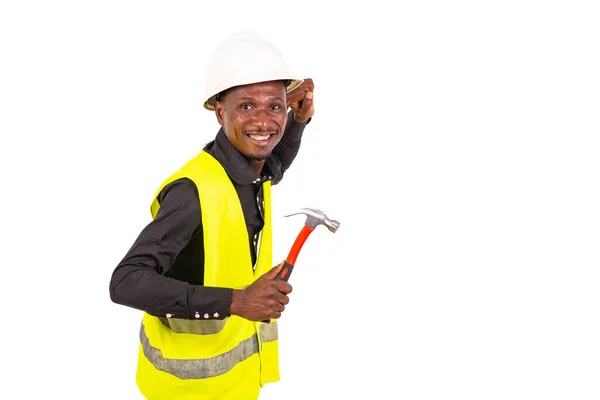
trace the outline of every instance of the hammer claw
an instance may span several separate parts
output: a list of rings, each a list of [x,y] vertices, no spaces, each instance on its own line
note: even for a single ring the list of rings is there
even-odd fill
[[[286,217],[302,214],[306,215],[307,217],[305,225],[309,226],[314,229],[315,229],[317,225],[325,225],[330,231],[335,233],[339,227],[340,223],[327,217],[325,213],[320,210],[312,208],[300,208],[297,212],[290,214],[286,215]]]

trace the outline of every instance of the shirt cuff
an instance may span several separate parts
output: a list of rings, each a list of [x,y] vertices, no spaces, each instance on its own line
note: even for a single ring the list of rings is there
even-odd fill
[[[214,320],[221,320],[230,316],[229,311],[229,307],[231,300],[233,289],[229,288],[198,286],[194,286],[191,292],[189,301],[190,313],[189,319]]]

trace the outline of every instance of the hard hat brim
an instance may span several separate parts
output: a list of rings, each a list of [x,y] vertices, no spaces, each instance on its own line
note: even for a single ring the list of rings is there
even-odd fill
[[[286,88],[286,92],[289,93],[301,85],[304,81],[303,79],[291,79],[291,81]],[[216,97],[218,93],[216,93],[216,94],[207,99],[204,103],[204,107],[205,109],[210,111],[214,111],[214,102],[216,101]],[[223,88],[223,89],[219,91],[219,93],[225,90],[230,89],[228,88]],[[252,82],[255,83],[261,83],[259,82]],[[287,79],[283,79],[281,80],[285,80]],[[249,83],[247,84],[251,84],[253,83]]]

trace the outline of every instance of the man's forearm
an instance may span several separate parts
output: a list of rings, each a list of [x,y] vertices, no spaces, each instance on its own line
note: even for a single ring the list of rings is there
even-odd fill
[[[282,138],[273,151],[273,152],[279,159],[282,165],[284,171],[290,167],[298,153],[301,143],[301,141],[305,127],[310,121],[310,119],[303,123],[298,123],[293,120],[293,112],[289,111],[286,126],[286,130]]]
[[[232,289],[200,286],[163,276],[148,268],[138,265],[125,264],[120,266],[114,273],[110,283],[110,297],[113,302],[140,310],[154,316],[161,317],[187,319],[222,319],[229,316],[229,307]]]

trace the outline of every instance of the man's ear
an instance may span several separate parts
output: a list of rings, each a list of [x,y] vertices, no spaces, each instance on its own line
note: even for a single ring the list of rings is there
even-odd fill
[[[215,101],[213,107],[214,105],[214,108],[215,114],[219,124],[222,126],[223,126],[224,119],[223,112],[224,114],[223,108],[220,102],[221,101]]]

